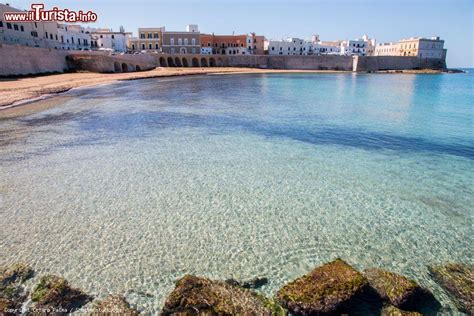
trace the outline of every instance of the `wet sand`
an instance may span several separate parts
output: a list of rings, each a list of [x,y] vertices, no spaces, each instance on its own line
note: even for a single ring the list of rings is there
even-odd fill
[[[277,73],[300,72],[335,72],[331,71],[277,70],[269,69],[241,68],[222,67],[218,68],[159,68],[149,71],[126,73],[115,73],[109,74],[82,72],[20,78],[6,79],[0,79],[0,111],[23,104],[27,101],[35,100],[44,96],[57,94],[78,87],[92,86],[109,83],[122,80],[131,80],[147,78],[176,76],[189,75],[212,74],[258,73]]]

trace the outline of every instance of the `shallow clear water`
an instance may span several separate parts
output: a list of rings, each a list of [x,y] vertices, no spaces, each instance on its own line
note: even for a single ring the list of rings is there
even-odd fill
[[[447,297],[428,276],[426,265],[451,261],[472,263],[474,192],[473,75],[272,74],[216,76],[140,80],[71,91],[60,105],[14,118],[0,120],[0,219],[0,263],[23,261],[32,263],[40,275],[47,272],[63,275],[73,284],[99,297],[112,293],[127,293],[127,299],[141,310],[157,313],[176,280],[186,272],[218,279],[230,278],[247,279],[256,276],[267,276],[271,282],[261,290],[271,296],[286,282],[335,257],[341,257],[358,268],[382,267],[410,276],[433,291],[447,311],[454,307]],[[153,295],[147,298],[140,291]]]

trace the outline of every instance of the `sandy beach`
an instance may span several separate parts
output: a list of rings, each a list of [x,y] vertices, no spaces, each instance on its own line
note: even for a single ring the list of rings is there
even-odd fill
[[[123,80],[133,80],[147,78],[176,76],[189,75],[215,74],[256,73],[321,72],[335,72],[333,71],[315,71],[293,70],[258,69],[252,68],[239,68],[224,67],[220,68],[159,68],[149,71],[125,73],[114,73],[108,74],[84,72],[58,74],[42,76],[35,76],[22,78],[0,79],[0,110],[4,110],[24,103],[23,101],[34,100],[43,96],[61,93],[77,87],[93,86]]]

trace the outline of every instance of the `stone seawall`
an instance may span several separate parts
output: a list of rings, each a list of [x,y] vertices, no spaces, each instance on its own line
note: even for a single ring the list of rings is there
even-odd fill
[[[319,70],[330,70],[368,72],[386,70],[435,69],[446,69],[445,59],[422,59],[415,57],[381,56],[357,57],[327,55],[323,56],[280,56],[258,55],[199,55],[139,54],[109,55],[108,53],[93,51],[71,51],[37,48],[24,46],[1,44],[0,49],[0,76],[37,74],[52,72],[75,71],[79,70],[104,73],[119,72],[127,72],[148,70],[159,67],[248,67],[270,69]]]
[[[54,72],[63,72],[69,69],[69,66],[66,60],[66,56],[70,53],[68,51],[51,49],[30,47],[17,45],[0,44],[0,76],[23,75],[36,74]]]

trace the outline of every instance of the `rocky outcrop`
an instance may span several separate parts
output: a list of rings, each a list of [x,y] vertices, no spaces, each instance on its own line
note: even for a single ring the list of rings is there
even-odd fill
[[[390,304],[403,309],[404,308],[411,309],[419,302],[432,295],[425,289],[420,286],[414,281],[398,274],[381,269],[373,268],[364,271],[370,285],[384,301]]]
[[[344,261],[339,258],[322,266],[286,285],[278,291],[277,296],[278,301],[291,312],[297,314],[325,314],[334,313],[343,309],[357,296],[363,293],[368,286],[368,281],[364,276]]]
[[[81,307],[93,299],[81,290],[73,288],[69,285],[68,281],[60,277],[52,275],[46,275],[41,278],[31,295],[32,301],[36,303],[35,308],[38,312],[45,311],[54,311],[58,314],[69,313]]]
[[[177,281],[175,288],[168,297],[162,311],[162,315],[263,315],[284,315],[286,311],[270,299],[242,287],[231,285],[225,282],[211,280],[206,278],[187,275]]]
[[[474,315],[474,267],[469,265],[456,263],[452,263],[444,265],[428,267],[430,274],[434,280],[444,288],[452,298],[459,310],[470,315]]]
[[[109,295],[107,298],[94,304],[92,315],[95,316],[110,316],[121,315],[134,316],[139,314],[138,311],[130,307],[130,305],[123,296],[119,295]]]
[[[257,277],[252,279],[244,281],[239,281],[232,278],[231,279],[227,279],[225,282],[231,285],[238,286],[248,289],[256,289],[261,287],[268,283],[268,279],[265,277]]]
[[[28,294],[21,284],[34,275],[34,270],[26,264],[22,263],[17,263],[10,266],[0,267],[0,314],[4,315],[15,314],[19,314],[23,303],[26,299]]]
[[[397,308],[397,307],[390,305],[388,305],[383,308],[381,312],[381,316],[422,316],[422,314],[418,313],[419,312],[405,311]]]

